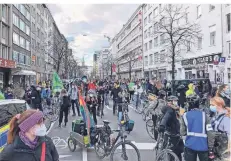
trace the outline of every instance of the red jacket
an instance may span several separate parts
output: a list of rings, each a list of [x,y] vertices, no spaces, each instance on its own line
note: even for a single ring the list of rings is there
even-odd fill
[[[96,87],[94,83],[89,83],[88,86],[88,90],[92,89],[90,90],[96,90]]]

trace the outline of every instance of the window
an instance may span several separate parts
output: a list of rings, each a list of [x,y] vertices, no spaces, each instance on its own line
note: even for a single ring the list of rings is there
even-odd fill
[[[153,54],[152,54],[150,55],[149,56],[149,65],[153,65]]]
[[[198,6],[197,7],[197,18],[200,18],[202,14],[201,11],[201,5],[200,5]]]
[[[144,26],[148,25],[147,24],[147,16],[144,20]]]
[[[210,32],[210,45],[213,46],[215,45],[216,32],[214,31],[212,32]]]
[[[148,17],[148,22],[150,23],[152,19],[152,12],[151,12]]]
[[[35,23],[32,22],[32,32],[35,33],[36,31]]]
[[[145,30],[144,33],[144,39],[148,38],[147,37],[147,30]]]
[[[37,36],[39,39],[40,35],[40,31],[38,27],[37,29]]]
[[[30,20],[30,14],[27,10],[26,12],[26,16],[27,20],[31,21]]]
[[[30,30],[29,26],[26,25],[26,34],[29,35],[30,35]]]
[[[23,4],[21,4],[20,7],[20,11],[25,17],[26,15],[26,10]]]
[[[19,27],[19,20],[18,16],[16,16],[13,12],[13,24],[18,27]]]
[[[154,53],[154,62],[157,63],[159,62],[159,54],[158,53]]]
[[[25,38],[24,40],[24,38],[20,36],[20,45],[22,48],[26,48]]]
[[[191,42],[189,41],[187,41],[187,47],[186,45],[187,49],[187,51],[188,53],[191,49]]]
[[[155,8],[153,12],[154,19],[156,16],[157,18],[158,12],[158,8]]]
[[[7,6],[3,4],[2,5],[2,17],[6,19],[7,15]]]
[[[155,23],[154,26],[154,32],[155,34],[158,30],[158,23]]]
[[[32,38],[32,42],[31,45],[32,49],[35,49],[35,39]]]
[[[145,45],[144,50],[147,51],[148,49],[148,44],[146,42]]]
[[[12,4],[18,9],[20,9],[20,4]]]
[[[164,44],[165,40],[165,36],[166,35],[162,34],[160,36],[160,45]]]
[[[19,35],[14,32],[13,33],[13,43],[17,45],[19,45]]]
[[[39,22],[39,14],[37,12],[37,15],[36,20],[38,24]]]
[[[188,13],[186,13],[185,16],[185,22],[188,23]]]
[[[163,12],[162,11],[162,6],[163,5],[159,4],[159,13]]]
[[[21,64],[25,64],[25,55],[21,53],[19,53],[19,63]]]
[[[26,48],[29,52],[30,50],[30,42],[26,40]]]
[[[160,19],[160,23],[161,25],[165,25],[165,18],[164,17]]]
[[[145,56],[145,66],[149,65],[148,64],[148,56]]]
[[[7,32],[8,34],[7,30],[8,31],[6,26],[3,24],[2,25],[2,38],[5,39],[7,38]]]
[[[158,37],[154,38],[154,47],[157,47],[158,45]]]
[[[210,4],[209,7],[209,11],[211,11],[215,9],[215,5]]]
[[[202,37],[199,37],[198,40],[198,49],[202,49]]]
[[[147,11],[147,5],[145,5],[144,8],[144,13],[148,12]]]
[[[149,41],[149,49],[152,49],[152,41],[153,40]]]
[[[16,109],[15,108],[12,104],[4,104],[0,105],[0,127],[2,127],[9,123],[9,122],[17,113]]]
[[[153,26],[149,27],[148,31],[149,33],[149,38],[151,36],[152,32],[152,27]]]
[[[227,32],[230,32],[230,28],[231,24],[229,23],[231,23],[230,18],[230,13],[226,15],[227,25]]]
[[[8,51],[6,46],[2,45],[2,58],[4,59],[8,59]]]
[[[163,63],[164,63],[166,58],[165,54],[165,50],[162,50],[160,53],[160,62]]]
[[[19,59],[19,57],[18,52],[13,50],[13,52],[12,59],[16,62],[18,63]]]
[[[229,40],[227,43],[227,52],[230,56],[231,52],[231,42]]]
[[[24,24],[23,20],[20,19],[20,30],[25,31],[23,32],[27,32],[25,30],[25,22]]]

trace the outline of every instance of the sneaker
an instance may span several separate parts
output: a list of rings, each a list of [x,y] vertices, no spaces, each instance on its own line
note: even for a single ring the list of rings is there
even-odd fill
[[[61,125],[60,125],[57,127],[61,128]]]

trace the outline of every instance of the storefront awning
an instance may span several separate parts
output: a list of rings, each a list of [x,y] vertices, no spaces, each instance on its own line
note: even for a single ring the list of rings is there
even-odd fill
[[[27,70],[21,70],[17,72],[12,75],[21,75],[34,76],[36,75],[36,72]]]

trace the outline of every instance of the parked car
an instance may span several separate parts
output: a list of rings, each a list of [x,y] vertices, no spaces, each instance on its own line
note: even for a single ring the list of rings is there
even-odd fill
[[[30,107],[26,102],[25,100],[13,99],[9,99],[7,100],[1,100],[0,103],[0,152],[2,151],[7,142],[7,135],[9,128],[9,122],[16,114],[21,113],[28,109],[30,109]]]

